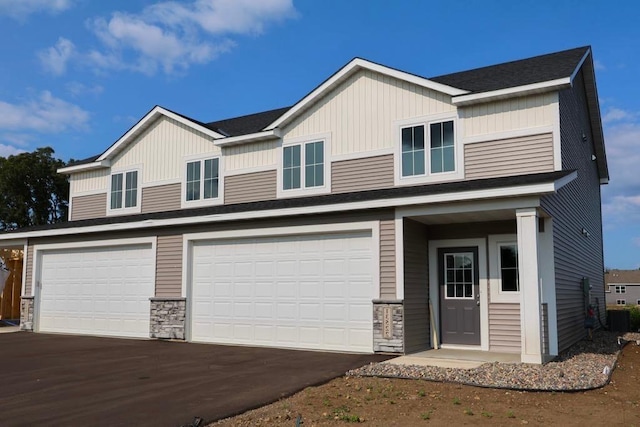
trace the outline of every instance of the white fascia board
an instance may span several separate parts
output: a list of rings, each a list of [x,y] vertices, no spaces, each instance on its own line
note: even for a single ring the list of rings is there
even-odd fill
[[[576,179],[578,175],[577,171],[575,171],[570,174],[555,181],[554,184],[554,192],[555,192],[567,184]]]
[[[222,138],[226,137],[203,126],[197,124],[159,106],[156,106],[135,125],[131,128],[115,143],[96,160],[99,161],[108,159],[111,154],[118,151],[122,145],[128,143],[130,139],[134,138],[154,120],[159,116],[163,115],[176,121],[184,125],[194,129],[214,139]]]
[[[40,230],[0,235],[0,241],[13,239],[83,234],[101,232],[112,232],[144,228],[151,228],[242,220],[259,219],[314,214],[341,212],[355,210],[403,207],[414,205],[489,199],[505,197],[514,197],[554,193],[556,189],[556,182],[498,188],[489,190],[469,191],[374,200],[370,201],[351,202],[312,206],[219,214],[205,215],[201,216],[138,221],[134,222],[97,225],[84,227]]]
[[[571,87],[571,77],[558,79],[549,81],[514,87],[492,91],[479,93],[456,96],[452,98],[452,104],[459,106],[470,105],[476,103],[487,102],[509,98],[553,91]]]
[[[573,80],[580,70],[584,62],[591,53],[591,49],[589,47],[577,65],[570,77],[571,84],[573,84]]]
[[[372,71],[427,88],[452,96],[464,95],[470,92],[432,81],[425,78],[394,69],[359,58],[355,58],[296,104],[290,109],[271,124],[263,129],[268,130],[274,129],[279,126],[304,109],[311,103],[318,99],[341,82],[347,77],[353,73],[361,69],[366,69]]]
[[[242,144],[247,143],[263,141],[268,140],[277,139],[281,137],[281,131],[278,129],[269,130],[250,134],[231,137],[227,137],[223,139],[217,140],[214,143],[215,146],[224,147]]]
[[[110,160],[103,160],[101,161],[97,161],[89,163],[60,168],[56,172],[63,174],[69,174],[79,172],[83,172],[85,171],[110,167],[111,163]]]

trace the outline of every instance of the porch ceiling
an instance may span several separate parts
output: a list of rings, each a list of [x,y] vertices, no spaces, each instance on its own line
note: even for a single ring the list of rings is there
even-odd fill
[[[515,209],[504,209],[502,210],[481,211],[473,212],[452,213],[442,214],[425,215],[411,216],[412,219],[428,225],[433,225],[457,223],[466,223],[483,222],[507,220],[516,220],[516,213]]]

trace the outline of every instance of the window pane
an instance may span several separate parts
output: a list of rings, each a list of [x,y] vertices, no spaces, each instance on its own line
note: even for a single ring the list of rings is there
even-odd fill
[[[283,190],[300,188],[301,161],[300,156],[301,145],[293,145],[295,146],[284,147],[283,151],[284,155],[283,162]]]
[[[431,148],[441,147],[442,146],[442,142],[441,123],[430,124],[430,130],[431,134],[430,136]]]
[[[447,290],[447,297],[455,297],[455,290],[454,285],[448,285],[446,286]]]
[[[455,287],[456,291],[455,292],[455,296],[458,297],[463,297],[463,285],[461,284],[456,284]]]
[[[315,164],[315,144],[311,143],[305,145],[305,165]]]
[[[417,175],[421,175],[425,173],[425,161],[424,150],[418,150],[414,152],[414,174]]]
[[[453,282],[454,280],[454,270],[447,270],[447,275],[446,273],[447,281],[448,282]]]
[[[123,187],[122,189],[123,174],[114,174],[111,178],[111,199],[110,203],[111,209],[117,209],[122,208],[122,193]]]
[[[464,281],[464,270],[458,269],[456,270],[455,271],[455,279],[456,283],[463,283]]]
[[[442,145],[447,146],[453,146],[454,144],[454,136],[453,121],[447,121],[449,122],[444,122],[442,125]]]
[[[472,270],[470,269],[465,269],[464,272],[464,279],[465,283],[472,283]]]
[[[431,173],[438,173],[443,171],[442,164],[442,153],[443,153],[441,148],[431,149]]]
[[[211,179],[218,178],[219,174],[218,169],[219,159],[215,158],[217,159],[209,159],[205,160],[204,164],[205,164],[204,178],[207,179]]]
[[[402,176],[410,176],[414,175],[413,162],[413,152],[403,152],[402,155]]]
[[[315,182],[317,186],[321,186],[324,185],[324,167],[322,166],[316,166],[315,171]]]
[[[413,145],[415,150],[423,150],[424,148],[424,127],[422,126],[415,126],[417,127],[413,127],[414,137],[414,143]]]
[[[500,264],[502,268],[510,268],[517,267],[517,247],[514,245],[504,245],[500,247]]]
[[[473,297],[473,285],[471,284],[465,284],[464,286],[465,292],[464,296],[468,298]]]
[[[292,158],[293,154],[293,150],[291,149],[294,147],[285,147],[283,150],[283,167],[285,168],[289,168],[293,166]]]
[[[324,163],[324,142],[319,142],[315,144],[315,158],[317,163]]]
[[[503,269],[501,273],[502,277],[501,276],[502,282],[502,291],[509,292],[516,292],[519,290],[518,287],[517,269]]]
[[[305,181],[306,187],[312,187],[316,185],[315,182],[315,167],[312,165],[307,165],[305,168]]]
[[[447,146],[442,149],[443,164],[442,171],[446,172],[455,171],[455,154],[453,146]]]
[[[446,258],[446,267],[449,268],[453,268],[454,266],[454,256],[452,255],[447,255]]]
[[[286,191],[286,189],[291,189],[292,187],[292,169],[284,169],[283,172],[283,187]]]
[[[314,187],[323,185],[323,173],[324,165],[322,160],[323,156],[323,141],[305,144],[305,187]]]
[[[292,148],[292,166],[297,167],[301,166],[301,145],[297,145],[290,148]]]
[[[125,188],[126,186],[125,195],[125,208],[134,207],[137,205],[137,171],[126,172],[126,177]]]
[[[403,128],[402,131],[402,153],[412,151],[413,147],[412,128]]]
[[[302,168],[298,167],[294,169],[292,169],[292,188],[300,188],[301,186],[301,169]]]
[[[204,161],[204,181],[203,198],[207,199],[219,197],[218,196],[219,164],[219,159],[208,159]]]
[[[200,161],[187,163],[187,169],[186,192],[186,201],[199,200],[200,198],[200,185],[201,165]]]

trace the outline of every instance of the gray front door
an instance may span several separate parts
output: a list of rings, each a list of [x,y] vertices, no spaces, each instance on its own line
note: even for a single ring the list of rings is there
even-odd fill
[[[440,302],[440,319],[441,343],[446,344],[480,345],[480,322],[479,289],[478,247],[463,247],[461,248],[442,248],[438,250],[438,267]]]

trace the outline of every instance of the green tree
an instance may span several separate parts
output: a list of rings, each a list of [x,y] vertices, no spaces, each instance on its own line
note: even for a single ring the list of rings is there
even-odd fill
[[[29,153],[23,153],[5,158],[0,156],[0,230],[9,230],[64,221],[67,219],[69,190],[68,177],[57,173],[57,169],[65,166],[65,162],[53,157],[54,151],[51,147],[43,147]]]

